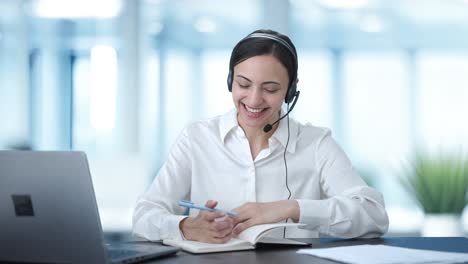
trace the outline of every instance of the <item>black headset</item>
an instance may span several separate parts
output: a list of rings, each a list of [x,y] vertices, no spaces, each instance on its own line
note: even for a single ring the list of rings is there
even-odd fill
[[[246,40],[254,38],[263,38],[270,39],[277,42],[283,46],[290,52],[294,59],[294,67],[293,76],[291,76],[291,80],[285,97],[285,103],[288,104],[292,102],[294,98],[298,95],[297,86],[297,76],[298,66],[297,55],[294,48],[285,40],[275,35],[266,33],[261,33],[257,32],[259,33],[254,33],[250,34],[237,43],[233,50],[233,53],[238,46]],[[234,65],[230,65],[229,73],[227,79],[227,84],[229,92],[232,92],[233,74],[233,69]]]

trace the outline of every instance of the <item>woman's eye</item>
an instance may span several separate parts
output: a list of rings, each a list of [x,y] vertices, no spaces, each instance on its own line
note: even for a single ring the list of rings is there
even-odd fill
[[[265,89],[265,91],[272,94],[277,92],[279,89]]]
[[[246,88],[250,86],[247,84],[243,84],[239,83],[239,86],[242,88]]]

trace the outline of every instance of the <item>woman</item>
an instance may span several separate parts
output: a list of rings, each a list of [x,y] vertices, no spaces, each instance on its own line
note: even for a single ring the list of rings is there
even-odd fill
[[[382,195],[366,185],[353,169],[347,156],[332,138],[329,130],[299,123],[289,117],[281,119],[287,113],[281,109],[283,102],[294,107],[299,95],[296,90],[298,61],[295,47],[288,37],[271,30],[257,30],[240,41],[233,49],[229,65],[228,88],[232,93],[235,109],[224,115],[194,123],[185,128],[174,144],[166,161],[146,193],[138,199],[133,218],[133,230],[135,234],[151,240],[170,239],[187,239],[213,243],[224,243],[247,228],[258,224],[291,221],[306,224],[303,228],[289,228],[274,235],[288,237],[317,237],[319,233],[342,237],[375,237],[384,234],[388,228],[388,219]],[[184,215],[185,208],[178,206],[179,200],[188,200],[212,208],[217,207],[234,211],[239,216],[227,217],[225,213],[189,210],[189,216]]]

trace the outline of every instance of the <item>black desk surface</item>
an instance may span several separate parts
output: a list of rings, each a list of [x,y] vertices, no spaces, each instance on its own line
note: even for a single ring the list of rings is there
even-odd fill
[[[258,245],[257,250],[220,253],[200,254],[197,255],[188,253],[182,251],[173,256],[155,260],[147,263],[191,263],[195,264],[226,263],[245,264],[252,263],[261,264],[288,263],[292,264],[299,263],[338,263],[329,260],[323,259],[308,255],[296,254],[297,250],[305,247],[278,245]],[[386,237],[375,239],[354,239],[348,240],[328,238],[312,239],[298,239],[298,240],[311,242],[313,248],[323,248],[352,245],[371,244],[379,244],[419,249],[438,250],[443,251],[468,253],[468,238],[462,237]]]

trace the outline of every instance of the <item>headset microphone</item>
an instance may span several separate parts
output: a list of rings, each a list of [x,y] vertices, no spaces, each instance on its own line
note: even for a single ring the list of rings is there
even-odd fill
[[[273,128],[273,126],[285,117],[289,115],[289,114],[294,108],[299,96],[300,92],[301,91],[296,91],[295,95],[294,96],[294,100],[291,107],[287,112],[287,113],[280,118],[276,121],[274,123],[265,125],[263,129],[264,132],[267,133]]]

